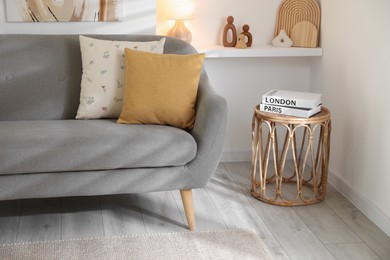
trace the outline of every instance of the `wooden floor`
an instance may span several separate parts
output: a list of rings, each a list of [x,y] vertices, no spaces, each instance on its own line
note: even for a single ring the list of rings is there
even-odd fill
[[[276,259],[375,259],[390,260],[390,238],[378,228],[336,190],[329,186],[325,201],[316,205],[296,207],[282,207],[270,205],[254,199],[250,193],[250,182],[251,162],[233,163],[221,163],[215,175],[205,189],[199,189],[193,191],[197,230],[221,230],[239,228],[253,228],[262,238]],[[111,236],[168,232],[186,232],[185,216],[178,191],[156,193],[93,197],[22,200],[0,202],[0,243],[6,243],[43,240],[52,240],[102,236]]]

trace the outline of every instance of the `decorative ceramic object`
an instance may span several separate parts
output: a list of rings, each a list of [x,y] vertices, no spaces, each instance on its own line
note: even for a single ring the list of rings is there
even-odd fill
[[[234,21],[234,20],[233,16],[228,16],[227,19],[227,23],[224,28],[223,32],[222,41],[224,47],[235,47],[237,43],[237,32],[236,28],[233,23]],[[232,34],[232,39],[229,43],[228,38],[228,31],[230,30]]]
[[[281,29],[277,37],[275,37],[272,41],[272,45],[276,46],[277,47],[291,47],[293,45],[293,41],[289,38],[285,30]]]
[[[235,46],[236,48],[240,48],[242,49],[247,48],[247,45],[245,41],[245,35],[241,33],[239,36],[237,43]]]
[[[252,35],[249,31],[250,28],[249,25],[245,24],[242,28],[243,28],[243,32],[241,34],[245,35],[246,40],[247,38],[246,45],[247,47],[251,47],[252,46],[252,42],[253,40]]]

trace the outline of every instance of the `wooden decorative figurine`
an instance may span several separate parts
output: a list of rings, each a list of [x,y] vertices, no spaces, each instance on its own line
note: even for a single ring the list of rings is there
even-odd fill
[[[236,28],[233,23],[234,22],[234,18],[232,16],[228,16],[227,19],[227,23],[224,28],[223,33],[222,42],[224,47],[235,47],[237,43],[237,32]],[[232,39],[229,43],[228,38],[228,31],[231,30],[232,35]]]
[[[247,45],[245,41],[245,36],[242,32],[239,36],[238,42],[237,43],[235,47],[238,48],[247,48]]]
[[[249,31],[250,28],[249,25],[245,24],[243,27],[243,32],[241,34],[245,35],[246,39],[247,39],[246,44],[247,47],[251,47],[252,46],[252,42],[253,40],[252,35]]]

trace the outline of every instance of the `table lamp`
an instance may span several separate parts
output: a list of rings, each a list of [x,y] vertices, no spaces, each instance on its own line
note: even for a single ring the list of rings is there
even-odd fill
[[[184,20],[190,20],[194,18],[195,8],[195,0],[171,0],[167,1],[167,7],[166,5],[165,14],[166,18],[171,20],[175,20],[175,24],[168,32],[168,36],[172,36],[183,40],[187,42],[187,43],[191,43],[192,39],[192,35],[188,28],[184,25]]]

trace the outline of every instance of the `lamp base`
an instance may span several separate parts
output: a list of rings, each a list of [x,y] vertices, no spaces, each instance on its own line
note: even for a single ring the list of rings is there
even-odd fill
[[[192,39],[192,35],[188,28],[185,25],[183,20],[176,20],[175,25],[169,30],[167,35],[175,37],[187,42],[187,43],[191,43]]]

